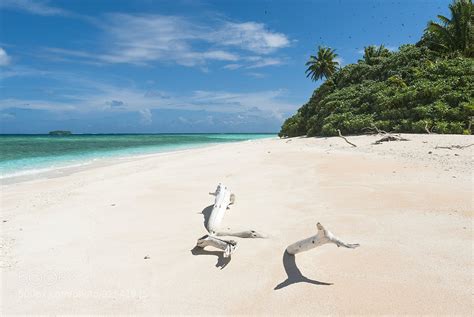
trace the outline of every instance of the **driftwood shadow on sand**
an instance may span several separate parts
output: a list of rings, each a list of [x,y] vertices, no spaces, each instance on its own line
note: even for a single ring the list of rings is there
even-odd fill
[[[332,285],[332,283],[320,282],[321,281],[312,280],[302,275],[301,271],[299,269],[296,264],[295,255],[288,254],[285,249],[283,256],[283,263],[285,271],[287,275],[287,279],[276,286],[273,290],[278,290],[280,289],[296,283],[308,283],[318,285]]]
[[[229,263],[231,261],[231,257],[224,258],[224,252],[222,251],[209,251],[204,249],[197,246],[195,246],[191,251],[192,254],[196,256],[197,255],[213,255],[218,257],[217,262],[215,266],[218,268],[222,269],[226,267]],[[213,205],[209,205],[203,209],[201,213],[203,214],[204,220],[204,227],[207,228],[208,223],[213,207]]]

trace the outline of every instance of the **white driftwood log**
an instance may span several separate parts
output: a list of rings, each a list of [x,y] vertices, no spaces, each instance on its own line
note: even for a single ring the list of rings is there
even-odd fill
[[[197,246],[201,248],[205,248],[207,246],[212,246],[216,248],[220,249],[224,251],[224,254],[223,254],[226,259],[228,257],[236,250],[237,246],[237,242],[233,240],[225,240],[214,237],[214,236],[207,235],[197,240]]]
[[[233,231],[229,228],[225,228],[227,229],[223,229],[218,232],[216,232],[216,236],[231,236],[243,238],[267,238],[267,236],[254,230]]]
[[[359,247],[359,244],[347,244],[342,241],[329,231],[324,228],[320,223],[317,223],[317,227],[318,231],[317,235],[307,238],[308,239],[301,240],[288,246],[286,250],[288,253],[294,255],[301,252],[307,251],[321,245],[328,243],[335,243],[338,247],[342,246],[348,248],[354,248]]]
[[[217,230],[218,230],[227,209],[229,205],[233,204],[235,200],[235,195],[232,194],[229,188],[219,182],[215,192],[210,194],[215,196],[215,202],[209,219],[206,228],[210,234],[216,234]]]
[[[266,236],[253,230],[234,231],[229,228],[220,231],[220,226],[227,209],[235,202],[235,196],[230,189],[221,183],[219,183],[214,193],[209,193],[215,197],[215,201],[207,223],[204,223],[209,234],[201,238],[197,242],[197,246],[203,248],[207,246],[212,246],[224,251],[224,257],[228,257],[237,249],[237,242],[233,240],[225,240],[216,237],[219,236],[234,236],[244,238],[265,238]]]

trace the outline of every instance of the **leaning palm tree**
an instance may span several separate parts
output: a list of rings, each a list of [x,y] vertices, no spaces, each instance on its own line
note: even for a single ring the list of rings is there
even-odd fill
[[[425,31],[424,39],[430,48],[443,54],[450,54],[458,52],[468,57],[474,57],[474,6],[471,0],[455,0],[449,6],[451,17],[450,19],[442,15],[438,15],[439,22],[430,21]]]
[[[386,57],[390,55],[390,51],[383,45],[381,45],[378,47],[374,45],[364,47],[364,54],[363,58],[366,63],[370,65],[374,64],[377,59],[381,57]]]
[[[319,46],[318,49],[317,56],[311,55],[309,61],[304,65],[309,66],[305,72],[313,81],[324,78],[329,78],[337,71],[339,67],[339,63],[336,59],[338,55],[336,54],[334,50],[328,47],[323,47]]]

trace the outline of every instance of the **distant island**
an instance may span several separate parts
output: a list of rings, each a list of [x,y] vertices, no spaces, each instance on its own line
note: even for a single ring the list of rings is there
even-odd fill
[[[56,131],[51,131],[50,130],[49,135],[56,136],[63,136],[72,135],[71,131],[63,130],[54,130]]]

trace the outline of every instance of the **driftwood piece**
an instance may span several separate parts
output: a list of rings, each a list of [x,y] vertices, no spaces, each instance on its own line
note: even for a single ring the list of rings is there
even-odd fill
[[[355,147],[356,147],[358,146],[354,144],[347,140],[347,138],[343,136],[340,130],[338,128],[337,132],[338,130],[339,137],[340,137],[346,141],[344,142],[346,142],[352,146]]]
[[[220,226],[226,212],[230,205],[234,204],[235,200],[235,196],[230,189],[221,183],[219,183],[214,193],[209,193],[215,197],[215,201],[212,210],[207,208],[203,210],[204,217],[205,219],[204,224],[209,234],[202,237],[197,241],[196,247],[200,248],[204,248],[208,246],[211,246],[224,251],[224,257],[227,258],[237,249],[237,242],[233,240],[225,240],[216,237],[219,236],[233,236],[243,238],[265,238],[265,235],[254,230],[249,230],[235,231],[228,228],[221,230]]]
[[[409,139],[404,138],[398,135],[395,135],[387,134],[380,139],[374,142],[373,144],[380,144],[384,142],[397,141],[409,141]]]
[[[237,247],[237,242],[233,240],[225,240],[217,238],[213,236],[207,235],[206,235],[198,239],[196,246],[201,247],[199,248],[204,248],[207,246],[212,246],[219,249],[225,251],[223,252],[224,258],[230,257],[231,254],[234,253]]]
[[[432,134],[432,130],[433,128],[432,126],[431,131],[428,126],[428,122],[426,122],[425,125],[424,130],[425,128],[425,130],[428,134]]]
[[[231,236],[243,238],[267,238],[267,235],[258,232],[254,230],[233,231],[229,228],[225,229],[223,229],[216,233],[216,236]]]
[[[370,126],[372,127],[366,127],[361,130],[365,130],[370,132],[368,133],[375,134],[390,134],[390,133],[383,130],[378,129],[378,127],[374,125]]]
[[[387,132],[378,128],[377,126],[373,125],[371,127],[367,127],[363,129],[368,131],[373,134],[382,135],[382,138],[378,140],[373,143],[375,145],[380,144],[384,142],[397,141],[411,141],[408,139],[404,138],[399,134],[392,134],[391,132]]]
[[[301,240],[290,245],[286,248],[286,252],[290,254],[294,255],[301,252],[307,251],[316,247],[324,244],[331,243],[335,244],[339,247],[342,246],[346,248],[355,248],[361,246],[358,244],[348,244],[342,241],[337,237],[329,231],[324,228],[320,223],[317,223],[317,227],[318,233],[311,237]]]
[[[210,217],[206,226],[207,231],[211,234],[215,234],[221,223],[227,209],[229,205],[233,204],[235,201],[235,195],[232,194],[229,188],[224,185],[219,183],[214,193],[209,193],[215,197],[215,201]]]
[[[474,144],[471,144],[467,145],[463,145],[465,146],[459,145],[443,146],[436,146],[435,149],[450,149],[448,150],[457,149],[462,149],[470,147],[474,145]]]

